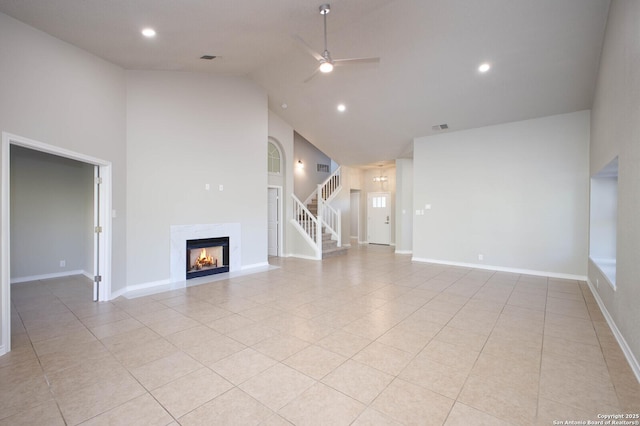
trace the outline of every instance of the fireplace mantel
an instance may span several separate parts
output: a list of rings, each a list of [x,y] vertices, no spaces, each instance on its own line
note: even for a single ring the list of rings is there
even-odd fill
[[[186,281],[186,273],[185,269],[186,257],[185,249],[187,240],[211,238],[229,237],[229,253],[230,257],[229,272],[241,271],[241,228],[239,223],[222,223],[220,224],[204,224],[182,225],[173,225],[170,227],[171,239],[170,271],[172,283],[182,282]]]

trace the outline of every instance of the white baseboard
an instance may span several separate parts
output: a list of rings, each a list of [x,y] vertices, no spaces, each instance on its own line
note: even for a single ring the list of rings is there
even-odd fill
[[[606,308],[605,304],[600,297],[593,284],[589,279],[586,280],[591,292],[595,299],[608,324],[618,343],[639,383],[640,381],[640,364],[634,355],[620,331]]]
[[[322,260],[320,259],[315,258],[317,257],[304,255],[297,254],[293,254],[291,253],[286,256],[296,258],[308,260]]]
[[[224,280],[231,278],[252,274],[279,268],[278,266],[273,266],[266,262],[262,262],[256,264],[246,265],[239,271],[233,271],[217,274],[200,277],[182,281],[172,282],[170,278],[156,281],[127,286],[125,288],[112,293],[111,300],[121,296],[128,298],[135,298],[184,288]]]
[[[10,283],[15,284],[26,282],[41,280],[56,278],[71,276],[76,275],[86,275],[85,271],[81,270],[74,270],[72,271],[67,271],[56,273],[38,275],[30,276],[25,277],[11,278]],[[92,275],[90,278],[93,279]]]
[[[349,244],[342,244],[342,247],[350,248],[351,246],[350,242]]]
[[[111,300],[116,298],[122,296],[129,298],[141,297],[142,296],[170,290],[169,286],[171,285],[170,279],[166,279],[157,281],[131,285],[117,291],[111,293]]]
[[[7,352],[4,345],[0,345],[0,356],[5,355]]]
[[[397,250],[396,249],[395,254],[411,254],[413,253],[412,250]]]
[[[567,279],[583,281],[587,281],[587,277],[582,275],[578,275],[562,273],[525,269],[505,267],[490,265],[466,263],[423,258],[412,257],[412,261],[445,265],[487,270],[513,273],[548,277],[553,278]]]
[[[251,269],[268,267],[270,266],[268,262],[262,262],[260,263],[253,264],[247,265],[243,265],[241,268],[242,271],[250,270]]]
[[[82,274],[83,275],[87,278],[92,281],[94,280],[94,274],[92,273],[86,272],[88,271],[83,271]]]

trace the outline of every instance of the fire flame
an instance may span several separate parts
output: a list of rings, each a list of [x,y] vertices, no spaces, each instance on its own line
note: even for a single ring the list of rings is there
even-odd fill
[[[217,260],[212,257],[212,256],[208,254],[205,248],[203,248],[200,253],[199,257],[195,261],[193,268],[194,269],[198,270],[204,267],[217,266]]]

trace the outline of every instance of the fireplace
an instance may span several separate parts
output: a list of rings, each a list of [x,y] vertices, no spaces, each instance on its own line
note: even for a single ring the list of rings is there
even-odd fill
[[[229,237],[213,238],[186,240],[186,279],[188,279],[227,272],[229,271]]]

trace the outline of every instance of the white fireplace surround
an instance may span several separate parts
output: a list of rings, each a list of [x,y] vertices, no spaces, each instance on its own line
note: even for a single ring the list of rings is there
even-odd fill
[[[239,271],[242,269],[241,264],[241,228],[240,223],[222,223],[219,224],[172,225],[170,228],[171,247],[170,264],[170,271],[171,283],[183,282],[186,281],[186,241],[190,240],[212,238],[229,237],[229,272]]]

